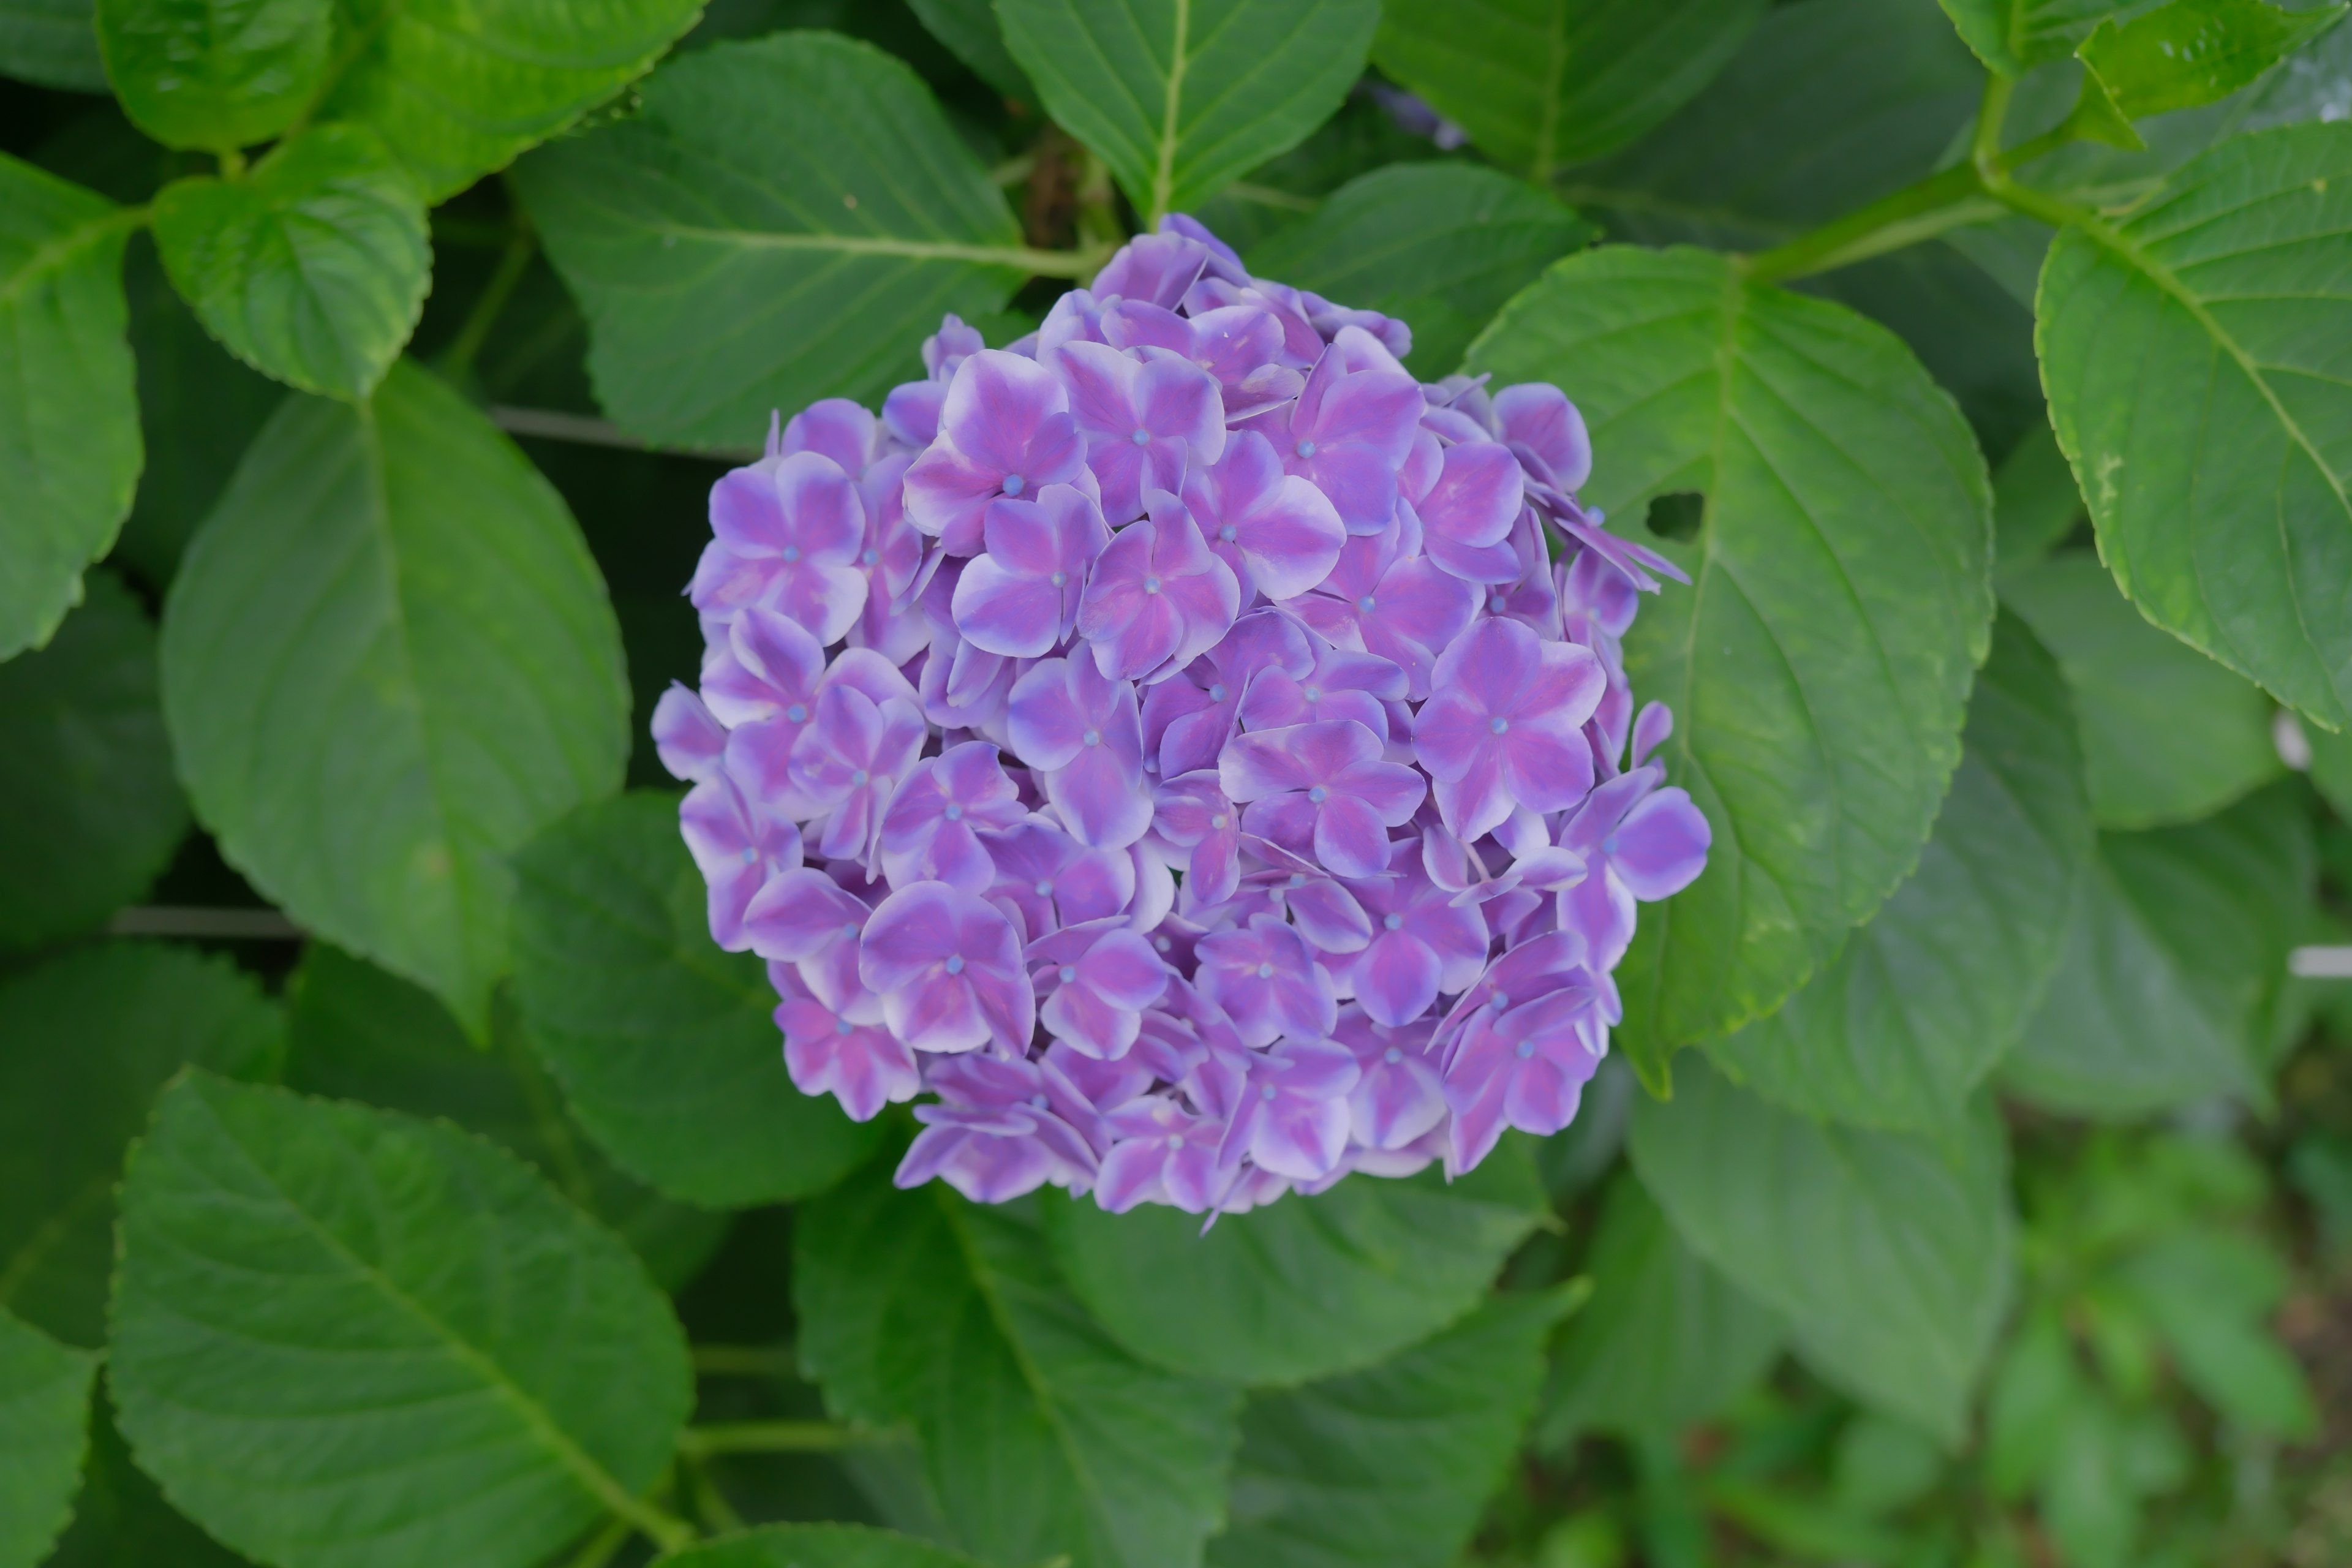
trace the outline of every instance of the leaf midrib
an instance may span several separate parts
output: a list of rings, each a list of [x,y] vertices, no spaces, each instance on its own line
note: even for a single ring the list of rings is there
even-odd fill
[[[1171,194],[1183,89],[1188,67],[1191,0],[1174,0],[1172,45],[1170,71],[1163,90],[1162,121],[1152,185],[1149,222],[1155,224],[1169,209]]]
[[[352,1251],[315,1218],[256,1156],[201,1093],[193,1095],[214,1127],[242,1157],[249,1171],[272,1192],[326,1250],[444,1342],[462,1368],[471,1372],[522,1422],[527,1432],[612,1512],[625,1519],[642,1519],[645,1510],[640,1500],[558,1426],[544,1406],[505,1375],[502,1368],[407,1293],[380,1269]]]
[[[146,220],[142,209],[114,208],[78,225],[35,247],[0,286],[0,305],[14,306],[37,279],[62,269],[80,253],[120,233],[126,233]]]

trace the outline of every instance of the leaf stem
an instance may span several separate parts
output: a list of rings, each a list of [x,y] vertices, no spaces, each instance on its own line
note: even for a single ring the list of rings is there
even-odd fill
[[[704,1425],[686,1427],[678,1436],[677,1446],[680,1454],[695,1458],[719,1454],[757,1452],[829,1452],[876,1441],[877,1437],[839,1424],[819,1420],[771,1420]]]
[[[2001,207],[1988,196],[1979,170],[1973,163],[1963,163],[1929,176],[1786,243],[1743,258],[1748,276],[1760,282],[1782,282],[1849,265],[1932,237],[1949,229],[1997,217]]]
[[[537,236],[519,206],[516,212],[517,226],[493,273],[459,331],[442,356],[442,371],[452,382],[463,381],[476,356],[517,288],[537,252]]]
[[[1996,72],[1989,76],[1984,89],[1972,137],[1972,163],[1980,176],[1990,179],[2000,167],[2000,139],[2014,89],[2013,79]]]
[[[698,1344],[691,1351],[694,1370],[705,1375],[755,1377],[787,1377],[794,1374],[797,1363],[793,1347],[789,1343],[768,1345]]]
[[[629,1521],[610,1517],[583,1545],[580,1551],[567,1562],[564,1568],[604,1568],[635,1532]]]
[[[730,1533],[745,1529],[745,1522],[725,1496],[705,1458],[699,1456],[681,1455],[679,1468],[686,1479],[688,1489],[697,1512],[714,1533]]]

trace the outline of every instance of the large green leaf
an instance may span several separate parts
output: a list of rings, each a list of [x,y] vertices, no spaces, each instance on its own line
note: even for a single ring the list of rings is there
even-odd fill
[[[2342,19],[2346,7],[2338,3],[2290,12],[2264,0],[2173,0],[2126,20],[2113,15],[2101,21],[2076,50],[2109,105],[2126,120],[2197,107],[2221,100],[2259,79],[2281,59]]]
[[[648,69],[701,13],[701,0],[336,0],[339,54],[320,109],[323,117],[362,121],[374,127],[416,179],[428,203],[437,203],[562,130]]]
[[[1005,46],[992,0],[908,0],[908,5],[929,31],[989,84],[1009,97],[1033,105],[1037,100],[1036,90]]]
[[[1103,159],[1147,224],[1172,210],[1186,210],[1257,165],[1297,144],[1335,110],[1362,71],[1381,11],[1379,0],[997,0],[1005,42],[1041,93],[1047,114]]]
[[[125,261],[125,276],[145,459],[131,514],[124,523],[111,560],[132,570],[159,591],[169,584],[187,544],[215,503],[247,447],[285,396],[284,388],[231,356],[207,331],[171,285],[151,242],[135,241]]]
[[[275,1078],[283,1060],[284,1031],[278,1007],[227,963],[181,948],[118,943],[77,950],[0,984],[0,1305],[68,1342],[93,1347],[106,1342],[105,1291],[112,1254],[114,1193],[127,1146],[143,1125],[158,1088],[185,1061],[243,1077]]]
[[[110,80],[126,113],[143,132],[169,147],[231,151],[275,138],[295,123],[311,102],[331,62],[334,23],[332,0],[97,0],[97,26]]]
[[[658,1558],[659,1568],[980,1568],[971,1559],[917,1538],[858,1525],[835,1524],[769,1525],[686,1548]]]
[[[1760,1379],[1777,1359],[1788,1336],[1782,1323],[1687,1247],[1632,1172],[1622,1171],[1608,1191],[1584,1270],[1593,1279],[1593,1297],[1562,1335],[1537,1430],[1542,1447],[1558,1451],[1589,1429],[1668,1440],[1716,1414]]]
[[[642,112],[626,122],[550,148],[520,165],[520,184],[554,259],[592,324],[591,369],[603,406],[622,426],[656,441],[736,447],[755,440],[771,413],[833,394],[876,402],[891,384],[918,374],[917,347],[947,310],[972,318],[1001,308],[1031,264],[1005,201],[911,70],[868,46],[831,35],[793,31],[751,43],[723,44],[677,60],[646,84]]]
[[[109,1377],[133,1453],[178,1504],[230,1545],[287,1568],[398,1568],[435,1561],[527,1568],[610,1510],[643,1521],[673,1544],[677,1534],[636,1500],[666,1467],[693,1392],[685,1342],[665,1301],[627,1249],[505,1151],[446,1125],[188,1073],[167,1089],[125,1174]]]
[[[2012,1268],[2006,1148],[2000,1121],[1986,1102],[1949,1139],[1935,1140],[1826,1124],[1776,1109],[1695,1062],[1678,1075],[1675,1099],[1638,1104],[1630,1144],[1643,1181],[1693,1249],[1787,1321],[1799,1351],[1821,1374],[1869,1405],[1912,1422],[1956,1447],[1963,1429],[1971,1388],[2008,1306]]]
[[[797,1216],[793,1283],[801,1361],[842,1415],[874,1425],[910,1424],[921,1440],[926,1477],[950,1531],[963,1546],[995,1562],[1030,1563],[1066,1553],[1076,1568],[1155,1568],[1199,1563],[1202,1542],[1223,1519],[1223,1477],[1234,1446],[1240,1391],[1216,1382],[1159,1372],[1118,1347],[1067,1293],[1039,1230],[1035,1199],[995,1207],[970,1205],[939,1184],[901,1193],[878,1163],[803,1208]]]
[[[1543,1342],[1569,1300],[1556,1293],[1493,1296],[1461,1322],[1373,1367],[1293,1389],[1255,1394],[1245,1407],[1231,1485],[1231,1524],[1207,1549],[1210,1568],[1444,1568],[1456,1562],[1517,1442],[1541,1383]]]
[[[1388,0],[1373,48],[1379,67],[1465,129],[1477,146],[1496,162],[1541,183],[1564,166],[1593,160],[1639,139],[1706,88],[1737,51],[1769,8],[1769,0]]]
[[[88,597],[43,651],[0,665],[0,947],[22,946],[89,929],[143,893],[169,859],[187,829],[187,811],[175,779],[157,696],[156,635],[143,612],[111,574],[99,570],[86,579]]]
[[[2261,1101],[2270,1013],[2311,906],[2316,861],[2306,810],[2294,786],[2283,784],[2257,793],[2216,816],[2185,826],[2105,835],[2052,989],[2000,1073],[2004,1088],[2041,1105],[2074,1114],[2121,1119],[2226,1094]]]
[[[99,1357],[59,1343],[0,1310],[0,1568],[30,1568],[42,1561],[69,1518],[87,1446],[90,1389]]]
[[[133,217],[95,195],[0,154],[0,337],[10,348],[0,366],[0,493],[9,498],[0,516],[0,659],[45,643],[80,596],[83,568],[106,552],[131,505],[142,458],[131,357],[125,338],[127,310],[121,280],[122,248]]]
[[[583,1127],[620,1166],[663,1192],[696,1204],[742,1205],[803,1196],[825,1188],[873,1152],[881,1125],[851,1123],[831,1099],[803,1096],[784,1070],[774,994],[756,956],[721,952],[708,935],[704,885],[680,837],[674,796],[641,793],[586,807],[542,834],[517,858],[516,997],[525,1027]]]
[[[2272,733],[2272,705],[2259,689],[2150,624],[2123,598],[2092,553],[2069,552],[2002,575],[2001,595],[2055,654],[2074,697],[2094,812],[2107,827],[2133,828],[2202,818],[2280,773],[2281,767]]]
[[[303,925],[435,990],[478,1037],[487,1031],[489,988],[507,967],[510,853],[572,805],[618,787],[627,748],[628,701],[615,624],[597,571],[561,500],[504,437],[436,377],[404,363],[365,405],[292,397],[257,440],[174,580],[163,623],[164,711],[194,806],[231,862]]]
[[[289,984],[288,1085],[304,1091],[449,1121],[494,1140],[534,1165],[579,1208],[603,1220],[632,1245],[657,1282],[674,1291],[692,1278],[725,1237],[726,1216],[664,1199],[614,1168],[564,1114],[558,1091],[530,1052],[509,1006],[495,1013],[490,1049],[478,1049],[431,994],[328,944],[313,944]]]
[[[1358,1177],[1310,1197],[1294,1195],[1239,1215],[1222,1215],[1203,1236],[1201,1218],[1156,1205],[1113,1216],[1087,1202],[1049,1201],[1045,1206],[1047,1232],[1070,1285],[1111,1335],[1139,1356],[1172,1369],[1256,1385],[1293,1384],[1368,1366],[1463,1317],[1485,1293],[1504,1258],[1540,1219],[1543,1198],[1525,1142],[1512,1137],[1474,1173],[1447,1184],[1434,1169],[1403,1180]]]
[[[2131,0],[1940,0],[1957,30],[1989,69],[2014,79],[2032,67],[2069,56],[2106,16],[2126,6]]]
[[[1517,180],[1470,164],[1433,162],[1391,165],[1359,178],[1331,195],[1307,221],[1284,230],[1248,252],[1253,272],[1407,321],[1414,336],[1407,364],[1431,381],[1455,370],[1468,343],[1503,304],[1552,261],[1585,245],[1595,230],[1551,197]]]
[[[2037,1008],[2059,961],[2077,891],[2092,855],[2095,836],[2074,709],[2056,665],[2020,620],[2003,618],[1970,701],[1962,761],[1917,869],[1828,966],[1777,1012],[1706,1047],[1718,1067],[1779,1106],[1854,1124],[1927,1132],[1949,1126]]]
[[[2154,621],[2334,729],[2352,719],[2352,269],[2343,262],[2352,225],[2352,124],[2290,125],[2221,142],[2176,172],[2153,198],[2119,221],[2090,216],[2063,230],[2045,264],[2037,302],[2038,335],[2056,429],[2088,500],[2104,558],[2126,593]]]
[[[107,83],[94,24],[94,0],[0,0],[0,75],[48,86],[89,92],[105,92]]]
[[[366,396],[396,359],[420,315],[431,268],[425,208],[413,183],[374,132],[359,124],[316,127],[280,145],[247,176],[232,182],[201,176],[176,182],[161,192],[153,208],[157,241],[167,273],[209,330],[239,357],[271,376],[304,390],[349,399]]]
[[[1509,304],[1470,350],[1469,364],[1503,381],[1555,381],[1584,412],[1598,461],[1585,497],[1634,527],[1646,498],[1698,490],[1707,496],[1702,534],[1689,546],[1664,545],[1694,577],[1647,603],[1625,646],[1633,689],[1672,706],[1676,728],[1663,755],[1672,782],[1688,788],[1715,829],[1707,870],[1685,893],[1646,910],[1623,973],[1628,1054],[1654,1081],[1675,1046],[1730,1030],[1769,1011],[1827,961],[1913,868],[1958,762],[1965,696],[1990,635],[1990,488],[1982,459],[1957,409],[1891,334],[1837,306],[1744,283],[1725,258],[1682,247],[1660,253],[1610,247],[1563,261]]]

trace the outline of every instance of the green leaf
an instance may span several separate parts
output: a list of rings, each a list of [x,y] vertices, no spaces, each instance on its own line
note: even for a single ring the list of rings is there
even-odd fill
[[[354,400],[370,393],[397,357],[419,318],[432,268],[425,209],[413,183],[374,132],[360,125],[318,126],[280,145],[247,176],[232,182],[200,176],[175,182],[162,192],[153,206],[156,238],[167,273],[208,329],[240,358],[275,378],[304,390]]]
[[[1294,1384],[1369,1366],[1462,1318],[1486,1291],[1504,1258],[1537,1224],[1544,1205],[1525,1141],[1512,1138],[1473,1173],[1447,1184],[1433,1168],[1408,1179],[1351,1179],[1311,1197],[1294,1195],[1244,1214],[1222,1215],[1203,1236],[1201,1218],[1156,1205],[1112,1216],[1089,1202],[1046,1203],[1046,1230],[1069,1285],[1112,1337],[1143,1358],[1171,1369],[1255,1385]]]
[[[509,854],[574,804],[617,788],[627,748],[628,698],[614,617],[597,571],[561,500],[505,437],[436,376],[404,363],[364,405],[292,397],[257,440],[173,582],[163,622],[164,711],[197,814],[247,878],[306,927],[434,990],[478,1038],[487,1031],[490,986],[508,967]]]
[[[1561,1451],[1587,1430],[1667,1439],[1715,1416],[1760,1379],[1777,1360],[1788,1335],[1781,1322],[1688,1248],[1632,1172],[1622,1171],[1609,1187],[1583,1271],[1593,1279],[1593,1296],[1562,1334],[1538,1428],[1538,1441],[1547,1451]]]
[[[1466,131],[1482,153],[1541,184],[1565,165],[1587,162],[1636,141],[1703,90],[1736,53],[1769,7],[1767,0],[1387,0],[1372,54],[1377,65]]]
[[[2352,622],[2340,610],[2352,593],[2352,456],[2336,435],[2352,417],[2336,321],[2352,309],[2352,278],[2336,262],[2352,223],[2352,124],[2290,125],[2224,142],[2191,161],[2126,219],[2087,218],[2063,230],[2045,261],[2037,303],[2038,334],[2056,429],[2089,503],[2105,563],[2147,617],[2334,729],[2352,719]]]
[[[1699,490],[1707,496],[1703,533],[1691,546],[1663,546],[1691,572],[1694,586],[1669,585],[1638,619],[1624,649],[1633,689],[1672,705],[1676,730],[1662,754],[1672,782],[1688,788],[1715,829],[1708,868],[1689,890],[1647,910],[1622,977],[1628,1016],[1619,1037],[1633,1064],[1656,1080],[1677,1045],[1728,1031],[1769,1011],[1825,963],[1913,868],[1957,763],[1965,696],[1990,637],[1990,486],[1972,437],[1951,403],[1891,334],[1835,305],[1742,283],[1725,258],[1682,247],[1659,254],[1614,246],[1567,259],[1513,300],[1471,349],[1468,364],[1502,381],[1549,380],[1567,387],[1586,418],[1600,461],[1583,496],[1633,526],[1648,497]]]
[[[2004,617],[1969,705],[1962,761],[1917,869],[1830,964],[1777,1012],[1706,1047],[1715,1063],[1757,1093],[1786,1108],[1858,1125],[1932,1133],[1964,1114],[1969,1096],[2021,1034],[2053,976],[2095,839],[2073,706],[2056,665],[2020,620]]]
[[[2107,16],[2129,4],[2131,0],[1940,0],[1955,27],[1988,69],[2011,78],[2021,76],[2032,67],[2067,57]]]
[[[2002,575],[2003,601],[2028,623],[2055,654],[2075,699],[2093,808],[2102,825],[2125,829],[2194,820],[2210,815],[2281,773],[2272,731],[2272,705],[2259,689],[2150,624],[2122,597],[2090,552],[2066,552]]]
[[[637,118],[548,149],[520,166],[520,187],[554,260],[591,322],[590,366],[601,405],[621,425],[652,440],[709,447],[743,446],[764,429],[771,410],[840,395],[876,403],[889,385],[917,373],[916,348],[948,310],[971,318],[1001,309],[1033,262],[1003,196],[910,69],[868,46],[826,34],[793,32],[750,43],[719,45],[670,64],[646,85]]]
[[[103,1386],[90,1423],[89,1453],[71,1523],[43,1568],[125,1568],[129,1565],[168,1564],[170,1568],[250,1568],[249,1561],[224,1548],[168,1504],[152,1480],[137,1468],[117,1428]]]
[[[704,885],[680,838],[675,796],[640,793],[586,807],[549,829],[517,856],[516,998],[524,1026],[584,1128],[619,1165],[660,1191],[692,1203],[730,1207],[804,1196],[830,1186],[876,1149],[881,1125],[851,1123],[831,1099],[803,1096],[782,1065],[775,996],[755,955],[723,952],[709,938]]]
[[[90,1392],[99,1357],[58,1343],[0,1310],[0,1568],[30,1568],[43,1561],[70,1516],[87,1446]]]
[[[658,1558],[658,1568],[980,1568],[973,1560],[917,1538],[860,1525],[842,1524],[773,1524],[690,1546]]]
[[[1905,1508],[1932,1490],[1946,1474],[1946,1458],[1935,1443],[1909,1425],[1876,1414],[1865,1413],[1850,1421],[1840,1434],[1833,1459],[1832,1492],[1839,1507],[1865,1518],[1877,1518]]]
[[[639,1255],[658,1284],[675,1291],[693,1278],[725,1237],[726,1216],[668,1201],[613,1168],[564,1114],[558,1091],[531,1054],[509,1006],[496,1009],[490,1049],[479,1050],[430,994],[325,943],[312,944],[289,984],[290,1046],[285,1082],[299,1090],[450,1121],[495,1141],[532,1164],[577,1206],[613,1227]]]
[[[1255,1394],[1244,1408],[1231,1486],[1231,1524],[1208,1545],[1209,1568],[1345,1568],[1373,1563],[1388,1568],[1444,1568],[1456,1562],[1516,1447],[1541,1382],[1543,1342],[1572,1300],[1558,1292],[1494,1296],[1457,1324],[1373,1367],[1293,1389]]]
[[[133,243],[125,260],[125,285],[130,305],[130,340],[136,360],[139,408],[145,458],[133,505],[111,556],[159,590],[168,586],[188,542],[217,500],[244,453],[284,397],[284,388],[232,357],[206,331],[170,284],[151,241]]]
[[[2012,1268],[2006,1145],[1999,1119],[1985,1101],[1948,1142],[1843,1127],[1779,1110],[1695,1062],[1678,1074],[1675,1099],[1638,1104],[1630,1145],[1643,1181],[1693,1249],[1788,1321],[1799,1351],[1818,1373],[1871,1406],[1915,1424],[1955,1447],[1962,1433],[1971,1389],[2008,1306]]]
[[[322,118],[360,121],[373,127],[415,178],[428,205],[438,203],[568,127],[647,70],[701,13],[701,0],[608,0],[591,5],[570,0],[335,0],[341,54],[319,110]]]
[[[527,1568],[610,1510],[674,1542],[682,1530],[637,1500],[666,1467],[693,1391],[685,1342],[666,1303],[625,1247],[505,1151],[440,1123],[187,1073],[167,1089],[125,1174],[109,1376],[133,1452],[177,1503],[231,1546],[288,1568],[384,1568],[436,1561]]]
[[[2287,55],[2341,19],[2347,7],[2341,4],[2290,12],[2263,0],[2175,0],[2125,21],[2110,14],[2075,50],[2117,111],[2128,120],[2212,103],[2252,83]]]
[[[142,894],[168,862],[187,828],[187,810],[175,780],[157,695],[156,636],[144,613],[111,574],[100,570],[86,578],[87,598],[45,649],[0,665],[0,947],[26,946],[91,928]]]
[[[0,339],[10,345],[5,374],[0,374],[0,492],[9,499],[0,517],[0,659],[44,644],[81,595],[81,573],[109,549],[131,503],[142,456],[120,268],[132,216],[89,192],[0,155]]]
[[[2137,833],[2105,833],[2052,990],[2000,1071],[2004,1089],[2051,1110],[2105,1119],[2126,1119],[2226,1094],[2261,1103],[2267,1016],[2314,895],[2315,853],[2306,810],[2291,785],[2260,792],[2203,823]]]
[[[275,138],[300,120],[327,73],[333,45],[333,0],[97,0],[97,28],[110,80],[125,112],[143,132],[169,147],[229,152]]]
[[[2200,1228],[2166,1237],[2126,1261],[2120,1272],[2130,1299],[2156,1323],[2184,1381],[2226,1418],[2250,1431],[2280,1439],[2308,1440],[2317,1429],[2318,1415],[2301,1365],[2266,1326],[2289,1288],[2284,1263],[2257,1237]]]
[[[107,91],[107,83],[93,19],[95,0],[0,0],[0,75],[56,88],[89,92]]]
[[[1432,381],[1458,368],[1464,350],[1500,307],[1552,261],[1585,245],[1597,231],[1548,195],[1492,171],[1467,164],[1434,162],[1392,165],[1362,176],[1336,192],[1302,223],[1282,231],[1249,252],[1248,264],[1255,273],[1406,320],[1414,334],[1408,367]]]
[[[1149,226],[1169,211],[1188,209],[1251,169],[1297,144],[1336,110],[1362,71],[1381,7],[1374,0],[996,0],[1005,43],[1036,85],[1048,115],[1103,159]]]
[[[1007,97],[1031,105],[1037,101],[1036,89],[1007,49],[992,0],[908,0],[908,5],[926,28],[979,76]]]
[[[2062,544],[2085,513],[2082,497],[2054,433],[2045,422],[2035,426],[2002,461],[1993,476],[1997,571],[2004,577],[2031,567]]]
[[[2037,1304],[2003,1348],[1990,1381],[1986,1407],[1984,1439],[1988,1480],[1995,1497],[2011,1500],[2024,1495],[2038,1479],[2049,1474],[2071,1418],[2095,1396],[2076,1361],[2063,1317],[2054,1306]]]
[[[2352,732],[2327,733],[2312,728],[2303,731],[2313,756],[2308,773],[2313,784],[2340,816],[2352,821]]]
[[[57,1338],[89,1347],[106,1342],[105,1284],[112,1258],[114,1194],[126,1147],[144,1124],[156,1091],[181,1064],[193,1061],[239,1077],[275,1078],[285,1052],[280,1009],[227,962],[176,947],[112,942],[71,952],[0,984],[0,1304]]]
[[[1067,1293],[1039,1230],[1036,1201],[974,1206],[938,1184],[901,1193],[879,1163],[798,1211],[793,1279],[801,1361],[840,1414],[874,1425],[910,1424],[921,1440],[927,1478],[947,1523],[962,1546],[994,1562],[1030,1563],[1066,1553],[1076,1568],[1147,1568],[1198,1563],[1202,1542],[1223,1520],[1224,1474],[1234,1448],[1240,1392],[1217,1382],[1161,1373],[1122,1351]]]

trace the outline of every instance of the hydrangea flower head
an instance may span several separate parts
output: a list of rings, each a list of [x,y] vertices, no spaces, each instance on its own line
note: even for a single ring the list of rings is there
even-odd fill
[[[1020,343],[995,349],[953,316],[922,347],[923,374],[872,409],[828,398],[774,423],[764,455],[713,488],[710,540],[688,589],[707,639],[700,684],[665,694],[652,721],[663,763],[688,784],[680,828],[707,884],[713,938],[768,960],[785,1072],[861,1121],[909,1100],[919,1129],[898,1174],[996,1203],[1052,1184],[1117,1212],[1152,1203],[1213,1218],[1345,1179],[1471,1169],[1513,1128],[1541,1136],[1567,1125],[1621,1016],[1613,980],[1640,914],[1702,873],[1711,840],[1706,818],[1652,756],[1673,725],[1662,706],[1637,709],[1620,647],[1642,599],[1683,574],[1577,500],[1595,459],[1583,419],[1559,387],[1414,380],[1406,323],[1259,278],[1198,222],[1180,215],[1127,246]]]

